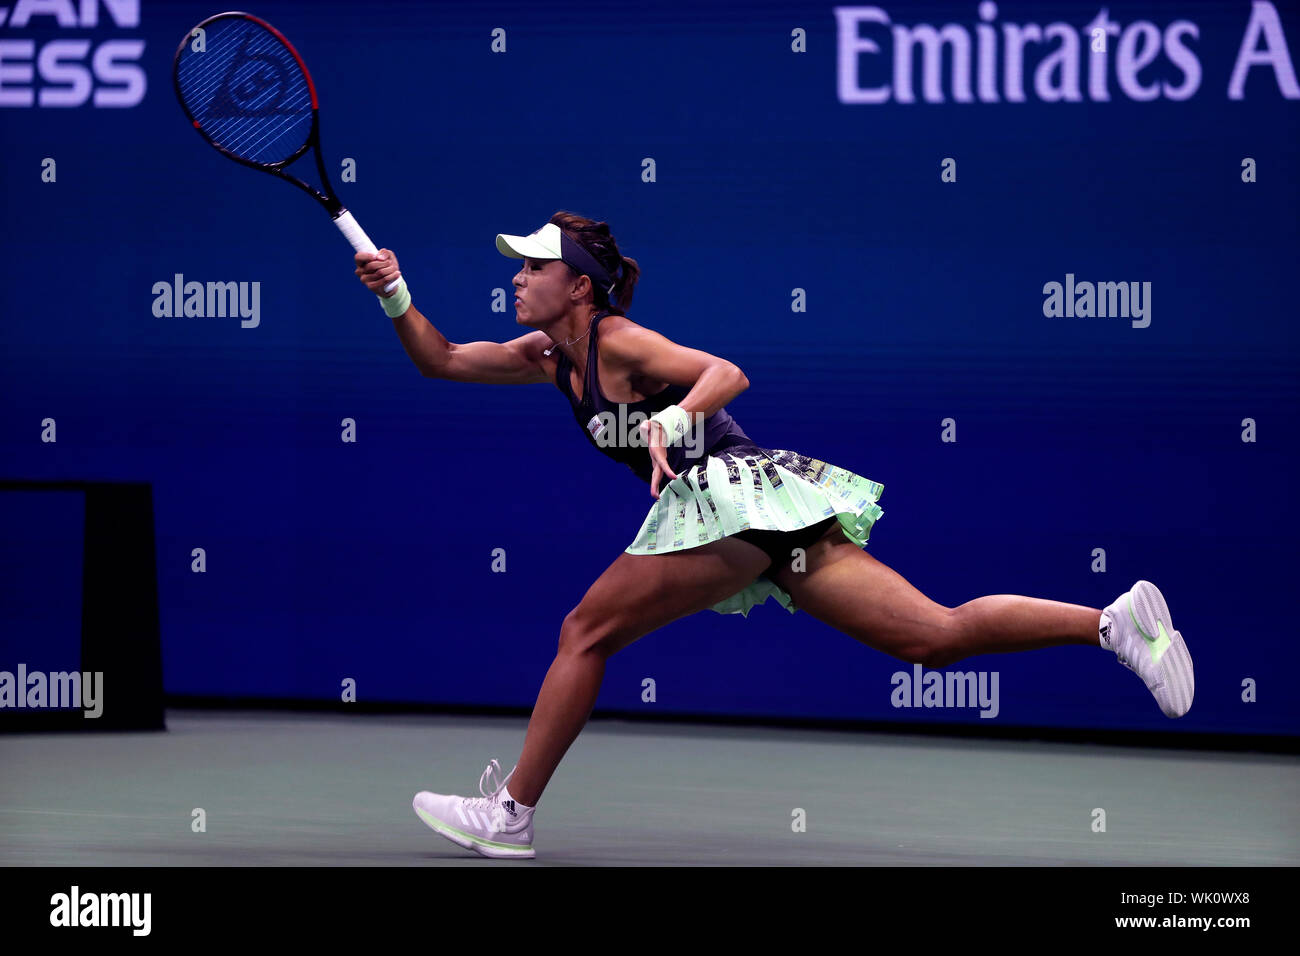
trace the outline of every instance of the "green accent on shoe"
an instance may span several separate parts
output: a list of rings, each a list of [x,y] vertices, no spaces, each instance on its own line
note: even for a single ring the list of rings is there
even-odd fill
[[[532,849],[531,844],[527,846],[522,846],[515,844],[507,844],[487,840],[444,823],[420,808],[416,808],[416,812],[426,823],[439,832],[449,831],[465,838],[478,845],[507,850],[524,851]]]
[[[1142,636],[1153,661],[1158,662],[1168,649],[1172,643],[1162,620],[1157,619],[1158,636],[1154,637],[1145,633],[1133,612],[1132,601],[1130,596],[1129,606],[1130,616],[1138,632]]]
[[[1165,629],[1164,622],[1158,620],[1157,624],[1159,631],[1159,636],[1154,642],[1150,642],[1148,645],[1151,652],[1153,661],[1158,662],[1171,645],[1172,641]]]

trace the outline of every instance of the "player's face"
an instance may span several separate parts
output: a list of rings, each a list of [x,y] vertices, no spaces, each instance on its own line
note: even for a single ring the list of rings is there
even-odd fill
[[[525,258],[521,268],[513,280],[516,296],[517,323],[536,326],[558,317],[566,312],[570,305],[569,293],[572,283],[567,265],[561,260],[542,260]]]

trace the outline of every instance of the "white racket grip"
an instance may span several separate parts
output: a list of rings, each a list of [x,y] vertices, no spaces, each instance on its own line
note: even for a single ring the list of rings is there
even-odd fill
[[[333,220],[355,251],[359,252],[378,253],[377,248],[349,211],[344,210],[341,215]],[[384,287],[384,292],[390,292],[397,286],[399,279],[394,279]]]

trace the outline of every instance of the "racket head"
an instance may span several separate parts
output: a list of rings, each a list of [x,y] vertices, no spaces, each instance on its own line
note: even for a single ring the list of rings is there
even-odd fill
[[[177,98],[191,124],[209,144],[227,157],[248,166],[277,173],[318,142],[318,107],[315,86],[302,58],[285,37],[266,21],[245,12],[231,11],[209,17],[192,28],[177,48],[173,68],[173,84]],[[203,50],[195,50],[195,30],[204,30]],[[327,198],[309,189],[323,203]]]

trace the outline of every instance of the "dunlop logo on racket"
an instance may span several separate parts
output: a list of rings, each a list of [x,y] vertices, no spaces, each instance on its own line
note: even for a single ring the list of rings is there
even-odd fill
[[[289,97],[292,86],[290,67],[284,60],[265,52],[258,52],[253,49],[253,38],[246,37],[230,64],[223,82],[217,89],[206,112],[208,118],[217,119],[266,116],[281,114],[308,114],[311,110],[311,100],[305,96]]]

